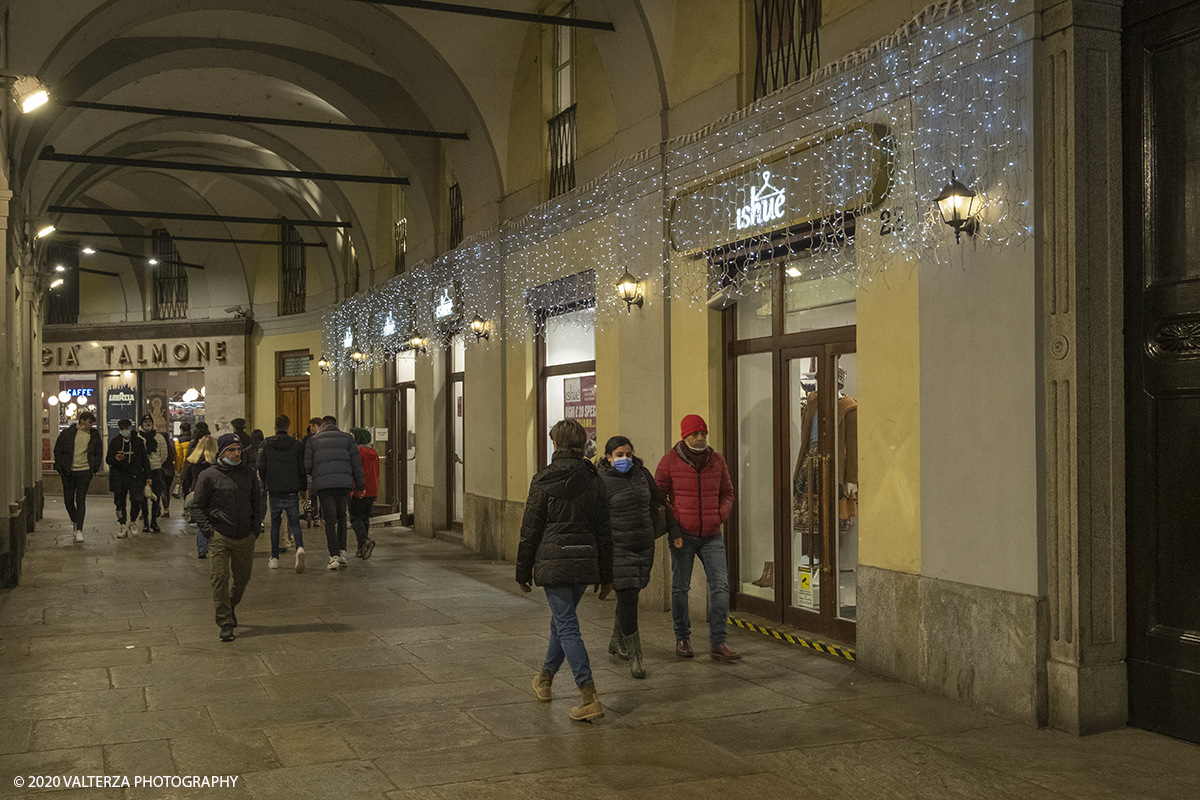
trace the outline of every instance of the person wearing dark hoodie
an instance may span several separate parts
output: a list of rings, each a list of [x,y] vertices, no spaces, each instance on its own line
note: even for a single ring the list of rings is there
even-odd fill
[[[690,624],[688,598],[694,561],[698,556],[705,571],[709,591],[708,618],[712,660],[728,662],[740,659],[741,655],[726,645],[726,622],[729,606],[728,567],[721,528],[732,512],[734,491],[725,459],[707,444],[708,427],[700,415],[690,414],[681,420],[681,439],[660,461],[655,474],[656,483],[677,523],[677,529],[668,534],[671,538],[672,582],[672,611],[676,641],[676,655],[685,658],[695,657],[690,641]]]
[[[234,629],[238,626],[236,607],[241,600],[251,576],[255,543],[263,528],[264,507],[261,486],[255,470],[241,460],[242,446],[236,435],[230,432],[219,437],[216,463],[201,473],[196,483],[192,508],[192,517],[208,544],[211,555],[210,581],[220,641],[234,641]]]
[[[602,600],[610,593],[613,576],[613,546],[606,489],[593,464],[583,457],[588,435],[578,421],[567,419],[554,424],[549,434],[555,448],[550,465],[533,477],[525,507],[516,562],[516,579],[523,592],[531,592],[531,581],[545,589],[551,612],[550,641],[542,668],[533,680],[533,690],[540,701],[552,700],[552,682],[564,659],[569,662],[582,702],[570,710],[571,720],[588,721],[605,716],[598,698],[576,611],[588,585],[593,585]]]
[[[95,428],[96,416],[90,411],[83,411],[77,418],[76,424],[65,429],[59,434],[54,446],[54,467],[62,479],[65,506],[73,525],[74,542],[80,543],[84,541],[83,532],[88,488],[93,477],[100,469],[104,454],[104,446],[101,436]]]
[[[118,423],[118,434],[110,441],[105,461],[110,467],[109,479],[110,489],[114,496],[118,526],[117,538],[124,538],[132,532],[132,524],[146,507],[143,487],[151,485],[150,468],[142,438],[133,435],[131,419],[120,419]],[[126,497],[132,507],[130,524],[126,520]]]
[[[186,467],[184,480],[185,508],[189,514],[191,506],[187,505],[186,498],[191,495],[194,503],[194,490],[199,476],[213,464],[217,458],[218,440],[210,434],[208,425],[202,421],[196,424],[185,461]],[[202,559],[207,558],[209,549],[208,541],[197,527],[196,538],[198,558]]]
[[[631,677],[645,678],[637,614],[639,594],[649,583],[655,552],[655,536],[652,507],[665,504],[654,478],[635,454],[632,442],[625,436],[610,437],[605,446],[605,454],[597,468],[607,491],[613,543],[613,586],[617,596],[616,615],[608,652],[630,662]]]
[[[299,518],[299,493],[306,488],[307,478],[304,468],[304,450],[300,441],[289,435],[290,418],[281,414],[275,421],[275,435],[265,440],[258,450],[257,470],[268,496],[271,519],[271,556],[268,569],[277,569],[279,565],[280,545],[280,533],[282,517],[286,514],[288,527],[296,544],[294,568],[298,574],[305,570],[305,554]]]
[[[365,489],[352,492],[349,504],[350,525],[354,532],[357,540],[357,556],[364,560],[369,559],[376,544],[368,535],[371,511],[379,491],[380,463],[378,452],[370,446],[371,434],[366,428],[356,427],[351,430],[357,444],[364,472]]]
[[[338,429],[336,418],[330,415],[323,418],[321,431],[309,437],[305,452],[305,471],[312,477],[310,492],[316,494],[324,521],[329,556],[328,569],[333,570],[346,566],[347,518],[351,490],[365,490],[365,478],[360,454],[353,436]]]

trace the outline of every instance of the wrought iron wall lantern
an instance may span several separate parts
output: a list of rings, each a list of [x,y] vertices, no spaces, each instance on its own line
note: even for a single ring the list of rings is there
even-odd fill
[[[628,311],[634,304],[642,309],[644,302],[644,296],[641,281],[635,277],[627,270],[621,278],[616,283],[617,292],[619,299],[625,301]]]
[[[469,330],[475,337],[476,341],[483,339],[489,339],[491,323],[477,314],[471,321],[468,326]]]
[[[321,355],[323,356],[317,361],[317,365],[320,369],[323,374],[327,374],[331,368],[331,363],[325,355]]]
[[[423,337],[419,332],[414,332],[400,348],[401,352],[413,352],[419,354],[427,354],[429,341]]]
[[[955,230],[956,242],[961,242],[961,235],[975,236],[979,228],[979,215],[983,205],[982,201],[975,192],[957,180],[953,170],[950,181],[935,200],[943,221]]]

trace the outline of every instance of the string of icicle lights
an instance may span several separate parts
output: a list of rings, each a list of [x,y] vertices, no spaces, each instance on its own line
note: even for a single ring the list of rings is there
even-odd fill
[[[648,305],[668,299],[698,306],[723,287],[735,298],[762,285],[751,259],[739,272],[713,268],[684,237],[664,246],[663,230],[680,235],[667,221],[675,200],[724,173],[756,174],[797,143],[855,122],[883,125],[889,134],[877,144],[890,165],[888,203],[896,215],[890,235],[869,237],[833,225],[819,226],[804,245],[803,280],[837,275],[860,286],[884,278],[889,265],[911,269],[918,259],[946,265],[957,251],[952,230],[941,222],[931,201],[948,181],[951,169],[986,202],[977,247],[1018,245],[1031,237],[1032,16],[1019,17],[1011,0],[946,0],[933,4],[888,37],[701,130],[623,160],[599,178],[498,227],[472,236],[457,248],[338,304],[326,317],[322,339],[331,372],[377,367],[419,332],[434,352],[450,344],[438,331],[435,303],[443,287],[454,284],[461,302],[456,313],[464,324],[477,316],[491,324],[488,341],[465,334],[470,347],[522,343],[535,333],[531,289],[543,306],[572,301],[569,284],[560,299],[544,286],[568,274],[595,270],[595,315],[573,315],[602,330],[626,310],[612,288],[626,270],[643,280]],[[852,209],[862,187],[862,147],[840,147],[836,141],[806,168],[805,191],[812,201],[827,209]],[[734,242],[747,238],[734,227],[731,214],[714,207],[704,235],[715,241]]]

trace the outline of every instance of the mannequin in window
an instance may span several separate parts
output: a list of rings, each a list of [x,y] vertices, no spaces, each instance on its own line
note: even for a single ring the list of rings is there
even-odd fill
[[[808,394],[801,418],[800,431],[801,442],[793,477],[793,530],[801,535],[801,565],[818,562],[821,548],[821,525],[820,490],[821,470],[817,445],[817,428],[818,392],[814,391]],[[838,367],[837,439],[836,478],[838,485],[838,504],[839,530],[845,532],[857,514],[857,400],[843,393],[846,377],[845,369]]]

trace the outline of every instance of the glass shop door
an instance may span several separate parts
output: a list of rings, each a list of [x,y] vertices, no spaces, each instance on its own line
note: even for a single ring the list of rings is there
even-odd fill
[[[858,488],[856,364],[853,341],[783,350],[783,389],[781,398],[788,423],[785,433],[787,458],[782,545],[780,562],[790,567],[776,577],[776,587],[784,599],[784,621],[791,625],[828,634],[843,641],[854,642],[856,613],[856,578],[858,559]]]

